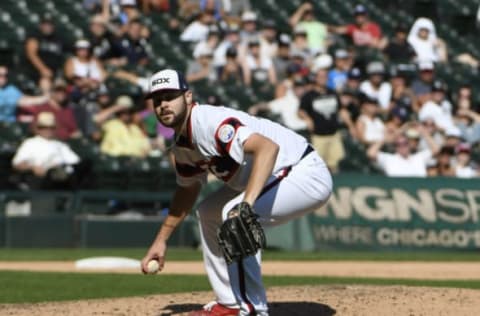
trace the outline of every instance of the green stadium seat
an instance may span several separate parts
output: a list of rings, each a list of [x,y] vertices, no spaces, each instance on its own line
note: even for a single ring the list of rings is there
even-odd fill
[[[128,161],[129,157],[114,157],[102,154],[95,158],[93,166],[93,186],[98,189],[107,190],[126,190],[128,183],[128,176],[126,166],[126,161]]]

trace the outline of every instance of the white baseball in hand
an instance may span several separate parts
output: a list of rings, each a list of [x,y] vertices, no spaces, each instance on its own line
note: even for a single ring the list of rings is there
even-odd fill
[[[147,270],[148,274],[156,274],[159,270],[159,262],[156,260],[150,260],[147,265]]]

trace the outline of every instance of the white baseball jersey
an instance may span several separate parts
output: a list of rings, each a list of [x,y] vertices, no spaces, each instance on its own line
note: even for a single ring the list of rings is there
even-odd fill
[[[250,156],[244,154],[243,146],[245,141],[251,134],[256,133],[263,135],[279,145],[280,150],[273,170],[273,174],[286,167],[296,164],[307,146],[307,142],[305,138],[278,124],[268,120],[255,117],[243,112],[221,106],[201,105],[193,105],[187,124],[187,131],[188,137],[180,137],[177,141],[174,151],[176,161],[177,183],[181,186],[187,186],[196,181],[205,182],[207,171],[212,172],[216,177],[225,182],[231,187],[240,191],[245,188],[250,172],[253,160]]]
[[[205,182],[208,170],[227,184],[208,195],[197,207],[205,266],[209,280],[217,297],[216,301],[224,306],[240,309],[239,316],[249,315],[268,316],[268,310],[266,294],[262,281],[260,265],[260,252],[255,256],[248,257],[239,262],[227,265],[219,248],[217,238],[217,231],[227,216],[227,212],[235,205],[243,200],[244,190],[251,172],[253,159],[244,153],[243,146],[246,139],[254,133],[261,134],[279,145],[279,152],[273,171],[260,195],[253,205],[262,225],[276,225],[301,216],[323,205],[327,200],[331,192],[332,182],[330,174],[324,162],[313,149],[309,147],[305,138],[278,124],[265,119],[260,119],[232,109],[207,105],[193,105],[187,124],[187,137],[179,137],[174,148],[177,174],[177,183],[182,187],[198,181]]]

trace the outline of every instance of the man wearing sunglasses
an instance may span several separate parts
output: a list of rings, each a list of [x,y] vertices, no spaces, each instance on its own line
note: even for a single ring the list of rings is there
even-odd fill
[[[261,278],[260,251],[231,261],[219,245],[220,239],[216,234],[225,227],[224,223],[244,213],[230,211],[239,209],[238,204],[254,211],[254,217],[259,226],[277,225],[317,209],[328,200],[332,187],[332,179],[324,162],[302,136],[271,121],[254,117],[246,113],[221,106],[198,105],[182,74],[174,70],[169,69],[158,72],[151,77],[148,98],[152,98],[156,115],[161,124],[175,129],[175,141],[173,147],[177,177],[177,187],[172,200],[169,213],[142,262],[143,273],[148,272],[147,265],[150,260],[157,260],[161,270],[164,264],[168,238],[191,210],[206,179],[208,171],[212,173],[225,184],[201,202],[196,210],[198,215],[205,263],[208,277],[217,299],[189,315],[268,315],[266,294]]]

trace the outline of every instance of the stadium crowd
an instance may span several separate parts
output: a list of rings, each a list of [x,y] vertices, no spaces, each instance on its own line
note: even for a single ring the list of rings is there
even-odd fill
[[[183,70],[194,89],[205,84],[247,91],[251,89],[259,95],[255,104],[241,104],[241,108],[254,115],[269,117],[308,137],[333,172],[342,172],[342,161],[350,159],[345,146],[346,141],[360,147],[372,169],[390,176],[447,176],[469,178],[480,175],[474,153],[480,143],[480,110],[469,82],[459,82],[453,90],[436,72],[437,66],[455,61],[478,69],[478,61],[470,54],[451,56],[447,42],[439,37],[433,20],[421,16],[411,25],[399,23],[393,32],[387,32],[371,18],[365,4],[355,5],[345,25],[332,25],[322,22],[322,13],[310,2],[301,3],[290,15],[286,26],[265,18],[254,10],[249,0],[83,0],[83,9],[89,12],[88,32],[73,43],[66,42],[49,11],[41,15],[37,28],[26,36],[24,52],[27,77],[35,82],[35,92],[24,92],[7,78],[17,70],[0,64],[0,123],[16,123],[31,126],[31,136],[21,144],[12,161],[14,169],[20,172],[31,171],[38,179],[53,173],[52,181],[65,180],[66,176],[47,171],[61,165],[78,165],[80,159],[67,145],[71,139],[85,138],[105,155],[141,158],[166,154],[173,132],[157,122],[150,103],[144,101],[140,94],[112,94],[106,83],[111,78],[127,82],[141,91],[146,90],[148,72],[142,73],[136,69],[158,70],[154,61],[171,48],[167,42],[161,50],[153,51],[149,42],[156,36],[143,20],[145,16],[160,14],[168,17],[168,31],[176,34],[189,60]],[[224,103],[217,94],[204,95],[205,101],[217,105]],[[63,170],[71,173],[88,170],[83,166]]]

